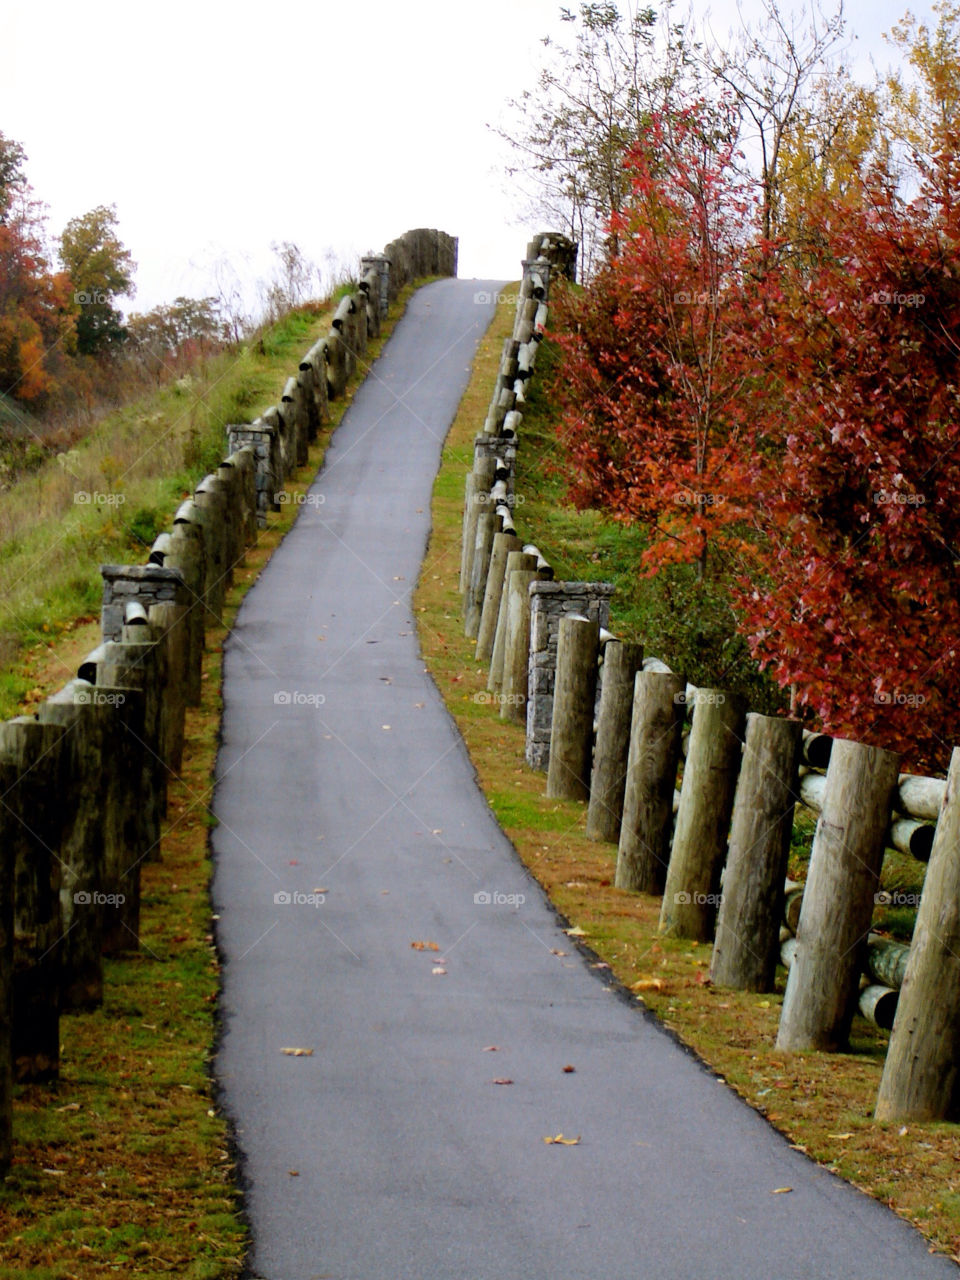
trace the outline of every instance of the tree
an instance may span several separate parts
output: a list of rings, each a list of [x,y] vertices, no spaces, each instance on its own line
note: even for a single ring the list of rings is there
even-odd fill
[[[162,304],[143,314],[133,313],[128,320],[129,341],[143,364],[162,382],[164,372],[178,371],[196,355],[209,353],[229,338],[229,328],[219,315],[217,299],[210,297],[195,299],[180,296],[170,304]]]
[[[68,222],[60,238],[60,258],[74,285],[74,300],[79,308],[76,327],[78,352],[92,356],[120,343],[125,336],[122,314],[115,304],[117,298],[134,294],[133,277],[136,265],[116,234],[117,218],[115,206],[100,206]]]
[[[565,308],[574,333],[561,340],[567,355],[559,386],[565,413],[561,430],[575,477],[572,493],[579,505],[607,505],[622,519],[645,524],[652,540],[643,560],[650,573],[672,562],[696,563],[699,579],[705,576],[710,546],[742,547],[738,526],[747,517],[754,465],[743,395],[748,380],[731,344],[731,315],[736,312],[751,251],[747,232],[754,214],[750,186],[734,173],[737,121],[734,113],[700,106],[677,117],[653,115],[644,144],[631,150],[627,166],[631,195],[610,224],[620,243],[620,255],[599,275],[581,301],[569,297]]]
[[[26,158],[21,145],[0,135],[0,393],[22,402],[41,403],[54,387],[48,367],[48,352],[72,347],[74,330],[69,295],[70,282],[65,273],[52,273],[44,248],[45,232],[44,207],[34,199],[22,168]]]
[[[3,224],[15,193],[27,184],[22,168],[26,158],[22,145],[14,140],[8,139],[0,131],[0,224]]]
[[[805,29],[781,12],[776,0],[762,0],[764,18],[758,27],[744,26],[738,45],[726,49],[713,42],[704,57],[705,68],[732,95],[744,120],[744,140],[755,152],[754,166],[759,175],[762,192],[762,235],[768,242],[777,231],[781,212],[780,161],[785,138],[813,77],[822,70],[827,55],[842,37],[844,25],[842,0],[833,13],[825,15],[818,2],[807,14]]]
[[[771,391],[761,406],[768,426],[783,448],[757,488],[768,570],[766,586],[741,581],[737,602],[753,651],[781,683],[795,686],[798,704],[814,711],[829,730],[907,752],[915,763],[945,763],[947,742],[960,737],[960,709],[955,695],[960,672],[960,518],[954,501],[960,476],[960,280],[955,269],[960,241],[956,152],[941,154],[937,176],[907,205],[888,182],[872,181],[861,204],[839,204],[825,199],[807,214],[821,245],[815,259],[785,261],[777,288],[768,282],[753,318],[754,356]]]
[[[623,165],[630,148],[641,138],[650,112],[661,107],[685,65],[690,66],[680,28],[668,29],[665,49],[658,55],[654,46],[656,17],[652,8],[629,4],[623,13],[615,3],[582,3],[576,12],[562,7],[560,20],[571,29],[571,43],[542,40],[548,56],[535,90],[527,90],[508,104],[515,116],[515,125],[496,130],[519,154],[519,163],[507,172],[535,179],[538,211],[556,220],[581,244],[581,267],[587,277],[617,248],[616,233],[609,229],[609,220],[619,212],[630,187]]]

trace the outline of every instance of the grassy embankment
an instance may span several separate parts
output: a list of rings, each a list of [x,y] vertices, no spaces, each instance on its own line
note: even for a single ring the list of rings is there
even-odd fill
[[[218,965],[210,931],[208,833],[213,821],[209,808],[219,728],[222,643],[243,597],[300,510],[293,502],[270,518],[228,592],[224,627],[207,631],[202,706],[188,710],[183,776],[172,784],[161,860],[144,864],[141,950],[105,962],[105,1004],[96,1012],[62,1018],[62,1075],[58,1085],[19,1087],[15,1101],[13,1166],[0,1188],[0,1280],[98,1280],[110,1276],[174,1276],[188,1280],[219,1280],[240,1274],[247,1240],[225,1121],[218,1111],[209,1067],[216,1029]],[[143,562],[148,544],[201,476],[223,457],[226,422],[250,420],[274,401],[304,351],[329,328],[331,309],[322,307],[289,315],[250,346],[215,358],[184,386],[168,386],[104,420],[68,461],[74,476],[54,463],[0,497],[0,587],[7,662],[0,662],[0,716],[21,712],[76,674],[77,661],[99,641],[100,562]],[[311,450],[310,460],[285,487],[292,495],[306,490],[320,465],[329,437],[350,399],[356,381]],[[75,491],[124,493],[124,504],[73,503]],[[367,359],[375,357],[412,290],[406,290]]]
[[[888,1036],[857,1017],[849,1053],[783,1055],[774,1046],[785,977],[781,969],[777,993],[755,995],[715,988],[708,982],[710,947],[658,937],[659,900],[613,888],[616,848],[584,838],[586,805],[546,799],[545,777],[525,765],[523,728],[502,721],[485,696],[486,672],[474,659],[472,642],[464,639],[458,585],[464,474],[471,467],[473,438],[482,423],[497,370],[502,340],[512,329],[513,305],[503,304],[481,346],[470,383],[446,443],[433,501],[433,531],[416,598],[424,657],[464,737],[491,807],[522,858],[564,916],[583,933],[583,942],[669,1027],[800,1149],[913,1221],[936,1247],[960,1258],[960,1126],[876,1124],[871,1118]],[[562,579],[615,581],[612,626],[620,636],[645,640],[645,649],[676,665],[677,657],[667,646],[676,620],[658,586],[641,581],[636,570],[643,538],[595,512],[575,512],[564,500],[564,485],[550,408],[537,389],[524,415],[518,463],[516,523],[522,536],[538,543]],[[915,892],[922,882],[923,866],[890,852],[884,866],[883,887]],[[798,814],[790,873],[803,879],[813,825],[810,814]],[[909,939],[913,919],[904,911],[879,912],[875,924]],[[687,672],[694,681],[717,683],[716,671]]]

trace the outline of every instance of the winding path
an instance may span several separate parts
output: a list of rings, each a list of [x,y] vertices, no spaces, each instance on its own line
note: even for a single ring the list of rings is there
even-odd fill
[[[214,807],[215,901],[224,966],[218,1075],[242,1152],[254,1241],[253,1274],[266,1280],[919,1280],[959,1274],[894,1215],[805,1159],[640,1012],[624,1003],[573,950],[488,809],[459,736],[422,665],[410,601],[429,529],[431,489],[442,446],[493,306],[473,299],[482,282],[442,281],[419,291],[344,418],[298,520],[242,606],[225,655],[225,710]],[[581,1135],[578,1146],[545,1145],[545,1135]],[[417,940],[438,942],[439,953],[410,947]],[[477,902],[483,892],[524,901]]]

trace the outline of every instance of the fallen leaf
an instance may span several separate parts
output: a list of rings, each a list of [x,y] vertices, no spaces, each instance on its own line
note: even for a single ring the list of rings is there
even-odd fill
[[[784,1194],[789,1193],[793,1191],[793,1187],[781,1187],[773,1190],[770,1194]]]
[[[570,928],[563,930],[569,937],[582,937],[587,936],[585,932],[580,926],[575,926]]]
[[[325,894],[329,893],[329,889],[322,887],[317,887],[312,890],[312,892]]]
[[[589,885],[587,883],[575,880],[566,882],[566,887],[582,889],[588,889]]]
[[[568,953],[562,950],[553,948],[555,949],[551,949],[551,954],[560,957],[565,957]]]
[[[391,726],[388,724],[384,724],[381,726],[383,731],[388,731],[391,729]]]
[[[442,976],[446,975],[447,971],[444,967],[440,966],[434,966],[432,969],[432,974],[435,975]]]
[[[56,1112],[61,1113],[72,1111],[78,1111],[81,1109],[79,1103],[73,1102],[60,1107],[55,1108]]]
[[[829,1138],[842,1141],[850,1139],[855,1136],[853,1132],[846,1132],[844,1133],[829,1133],[825,1136]]]
[[[570,1146],[579,1144],[581,1140],[580,1136],[573,1138],[565,1138],[562,1133],[553,1137],[549,1136],[542,1139],[546,1144]]]
[[[485,1047],[482,1051],[487,1052],[499,1051],[499,1046],[494,1045],[490,1045]]]
[[[284,1047],[279,1051],[284,1055],[300,1057],[301,1056],[312,1056],[314,1052],[313,1048],[291,1047]]]
[[[563,1067],[562,1070],[565,1073],[571,1073],[575,1072],[575,1067],[568,1064]]]
[[[492,1082],[496,1085],[513,1085],[513,1080],[509,1078],[494,1078]]]
[[[411,942],[411,948],[420,951],[426,950],[435,952],[439,952],[439,945],[435,942],[429,941],[418,940]]]
[[[631,985],[631,990],[639,992],[646,991],[653,991],[660,992],[664,989],[664,985],[661,979],[658,978],[640,979]]]
[[[292,1170],[288,1170],[288,1174],[292,1177],[296,1177],[300,1176],[299,1170],[294,1170],[290,1169]]]

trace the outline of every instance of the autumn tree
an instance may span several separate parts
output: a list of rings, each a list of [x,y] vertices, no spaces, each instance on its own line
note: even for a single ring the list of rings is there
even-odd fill
[[[569,34],[568,40],[543,39],[547,57],[536,86],[508,104],[514,122],[496,130],[517,152],[519,162],[507,172],[534,181],[538,213],[553,219],[581,244],[580,262],[588,276],[618,246],[608,221],[620,212],[630,187],[623,165],[628,152],[643,134],[650,112],[662,108],[685,64],[690,66],[681,29],[667,27],[665,38],[656,46],[657,17],[651,6],[581,3],[577,9],[560,8],[560,19]]]
[[[53,272],[44,247],[44,208],[33,197],[22,166],[26,158],[21,146],[0,135],[0,392],[17,400],[38,405],[52,390],[52,380],[46,364],[49,351],[73,345],[73,324],[69,276]]]
[[[747,161],[761,183],[761,234],[767,242],[778,232],[781,206],[781,157],[787,134],[808,95],[809,86],[824,70],[826,59],[842,38],[844,27],[842,0],[837,0],[836,10],[826,13],[818,2],[805,12],[802,21],[786,14],[775,0],[762,0],[762,18],[756,24],[744,24],[737,40],[725,46],[711,40],[703,55],[705,69],[733,100],[743,120],[742,135]],[[845,104],[835,99],[833,109]]]
[[[78,351],[82,354],[93,355],[120,344],[125,336],[122,314],[116,304],[118,298],[133,295],[135,264],[129,251],[124,247],[116,233],[117,219],[115,206],[99,206],[89,212],[69,220],[60,238],[60,258],[74,285],[74,300],[79,308],[76,325]]]
[[[738,121],[734,112],[700,106],[678,117],[652,116],[644,144],[633,149],[626,164],[631,193],[611,225],[621,244],[618,258],[598,275],[583,299],[567,298],[565,316],[573,332],[561,339],[567,357],[558,387],[566,410],[561,431],[573,471],[573,495],[580,505],[607,505],[620,519],[642,523],[652,539],[644,560],[650,572],[670,562],[694,563],[703,578],[711,546],[740,546],[737,527],[746,517],[753,465],[743,401],[747,376],[731,348],[731,315],[736,313],[751,245],[747,233],[755,214],[750,187],[734,173]]]

